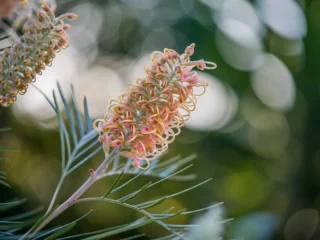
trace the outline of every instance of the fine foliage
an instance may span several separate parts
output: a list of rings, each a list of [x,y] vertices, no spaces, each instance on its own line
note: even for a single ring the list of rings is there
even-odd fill
[[[131,201],[141,195],[146,191],[168,180],[185,181],[196,179],[194,174],[182,175],[184,171],[193,166],[189,164],[196,156],[194,155],[184,158],[177,156],[161,162],[159,158],[154,160],[148,169],[142,170],[135,168],[132,164],[132,159],[121,159],[118,154],[112,163],[106,171],[100,176],[98,180],[112,176],[117,175],[116,179],[106,191],[104,195],[87,198],[80,198],[73,204],[79,204],[85,202],[104,202],[111,205],[116,204],[136,211],[144,216],[130,223],[88,233],[80,233],[75,235],[64,237],[59,239],[88,239],[99,239],[114,235],[144,226],[151,223],[155,223],[161,226],[169,235],[165,238],[158,239],[184,239],[185,232],[191,227],[195,227],[197,225],[180,224],[169,224],[165,221],[179,215],[188,215],[204,211],[217,205],[213,205],[205,208],[188,211],[184,208],[174,212],[174,206],[163,212],[156,213],[149,213],[149,209],[162,203],[167,199],[172,198],[185,193],[209,181],[210,179],[196,184],[188,188],[180,190],[172,194],[155,199],[151,201],[143,201],[143,197],[139,198],[141,202],[132,204]],[[83,105],[85,114],[82,116],[73,94],[69,103],[58,83],[58,95],[53,91],[53,102],[48,96],[43,95],[57,114],[57,118],[59,122],[60,128],[62,175],[47,213],[48,215],[52,211],[56,199],[66,177],[97,154],[103,147],[99,144],[97,132],[92,129],[92,123],[89,112],[86,98],[84,98]],[[29,239],[41,239],[50,235],[56,237],[64,234],[70,230],[81,218],[71,223],[51,229],[42,231],[41,235],[38,233]],[[154,177],[154,182],[150,182],[120,197],[114,197],[113,194],[127,187],[138,178],[145,176]],[[65,114],[61,114],[61,108],[58,104],[58,96],[62,101]],[[45,216],[32,228],[36,229],[45,218]],[[131,176],[123,180],[124,175]]]
[[[152,64],[145,68],[145,77],[137,80],[136,85],[130,85],[118,99],[113,101],[105,117],[93,123],[85,96],[80,108],[76,101],[73,87],[71,85],[71,98],[67,99],[60,85],[57,83],[57,91],[52,91],[52,97],[46,95],[31,83],[35,81],[37,74],[41,74],[45,67],[50,65],[57,53],[68,46],[69,40],[66,31],[72,27],[63,20],[75,20],[77,16],[70,13],[55,17],[54,8],[42,3],[36,16],[32,18],[32,23],[18,40],[0,54],[0,106],[9,107],[15,102],[18,94],[24,94],[30,85],[38,89],[42,94],[56,114],[59,125],[61,156],[61,175],[46,212],[40,207],[31,211],[11,216],[7,213],[25,202],[25,199],[12,199],[0,204],[0,213],[6,212],[3,218],[0,218],[0,238],[4,240],[8,239],[91,239],[102,239],[113,236],[151,224],[156,224],[163,229],[165,237],[155,238],[159,240],[172,239],[185,239],[202,238],[199,233],[207,219],[216,216],[215,226],[217,230],[213,234],[219,237],[223,228],[219,225],[224,221],[220,221],[222,209],[219,203],[200,209],[175,209],[174,205],[161,212],[154,212],[154,207],[170,199],[186,193],[210,181],[210,179],[195,183],[188,187],[148,201],[143,198],[145,192],[169,181],[193,181],[196,175],[183,173],[193,166],[189,163],[197,156],[193,155],[183,158],[178,156],[165,160],[160,160],[183,126],[196,106],[197,98],[193,91],[195,87],[206,87],[207,83],[200,80],[194,68],[202,70],[217,68],[214,63],[201,60],[191,62],[195,44],[191,44],[181,55],[171,49],[166,49],[162,52],[153,52],[152,57]],[[87,202],[92,202],[92,207],[98,202],[107,204],[111,207],[117,205],[137,213],[140,217],[127,223],[91,232],[72,233],[68,232],[92,212],[94,208],[79,218],[64,225],[47,227],[49,223],[69,208]],[[79,168],[94,158],[98,157],[101,152],[105,153],[97,169],[89,169],[88,178],[81,186],[66,199],[61,199],[60,192],[63,188],[65,180],[72,174],[77,174]],[[95,183],[106,178],[114,179],[103,195],[82,198],[83,194]],[[208,211],[203,218],[193,224],[173,224],[167,221],[178,216],[197,214]],[[153,180],[138,187],[132,184],[136,179],[146,177]],[[9,187],[5,172],[0,172],[0,184]],[[136,239],[146,236],[142,233],[125,239]],[[22,1],[22,6],[26,4],[31,1]],[[4,152],[9,148],[0,148]],[[206,227],[212,227],[212,221]],[[0,161],[8,161],[4,157]]]

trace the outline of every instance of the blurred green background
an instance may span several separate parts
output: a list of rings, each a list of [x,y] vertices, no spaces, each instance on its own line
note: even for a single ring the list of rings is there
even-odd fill
[[[189,171],[198,174],[196,182],[210,178],[214,180],[191,192],[169,201],[159,207],[164,209],[171,205],[193,209],[206,206],[213,202],[225,202],[226,218],[234,218],[227,226],[225,239],[267,240],[272,239],[320,239],[320,229],[318,218],[320,203],[320,100],[320,83],[318,75],[320,64],[320,1],[316,0],[158,0],[61,0],[57,2],[57,13],[76,12],[80,17],[70,32],[70,47],[56,58],[52,67],[47,69],[37,80],[36,85],[50,96],[58,79],[67,96],[71,95],[70,84],[74,85],[77,99],[80,105],[84,95],[88,97],[90,112],[95,119],[103,116],[110,100],[120,94],[128,83],[143,75],[143,66],[150,61],[151,51],[173,48],[181,54],[188,44],[197,43],[193,59],[203,59],[217,63],[218,67],[215,71],[200,73],[201,78],[208,81],[209,86],[205,95],[201,96],[191,119],[163,158],[169,158],[178,154],[184,157],[196,153],[195,166]],[[16,147],[20,152],[5,153],[13,160],[6,168],[13,189],[1,189],[0,201],[15,195],[29,198],[29,208],[40,205],[47,206],[51,198],[60,173],[60,149],[57,123],[54,113],[41,94],[31,87],[27,94],[19,97],[12,109],[0,109],[0,127],[12,127],[12,132],[0,135],[0,145]],[[98,204],[91,215],[77,226],[76,232],[97,229],[122,223],[137,217],[136,213],[117,206]],[[71,176],[64,186],[59,202],[87,178],[89,168],[96,166],[103,157],[102,153]],[[174,182],[161,185],[156,189],[147,193],[144,197],[151,199],[195,184]],[[55,222],[61,223],[76,218],[92,207],[88,204],[72,208]],[[88,195],[102,194],[113,179],[106,179],[92,188]],[[153,226],[136,230],[147,233],[146,239],[162,235],[162,228]],[[140,186],[151,179],[140,179],[135,186]],[[187,218],[179,218],[174,221],[183,222],[193,220]]]

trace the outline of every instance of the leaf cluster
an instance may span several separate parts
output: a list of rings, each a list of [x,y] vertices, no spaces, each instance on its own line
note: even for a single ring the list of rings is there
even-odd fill
[[[86,202],[103,202],[111,206],[115,204],[137,212],[141,217],[133,221],[120,225],[95,231],[76,234],[62,237],[68,232],[81,220],[87,216],[91,211],[80,218],[70,223],[50,229],[44,229],[28,239],[86,239],[90,240],[95,239],[102,239],[145,226],[152,223],[160,225],[167,233],[167,237],[155,238],[159,240],[172,239],[188,239],[185,234],[191,228],[197,227],[197,224],[171,224],[166,220],[182,215],[189,215],[207,210],[216,206],[217,204],[205,208],[193,210],[180,209],[175,210],[173,206],[162,212],[156,213],[151,213],[150,209],[162,203],[168,199],[173,198],[192,190],[209,181],[210,179],[197,184],[193,186],[150,201],[144,201],[142,196],[144,192],[168,180],[183,181],[193,180],[196,176],[193,174],[181,174],[193,165],[189,163],[197,156],[193,155],[185,158],[179,156],[163,161],[157,159],[153,160],[149,169],[141,170],[132,166],[132,159],[121,159],[117,156],[98,180],[113,176],[117,176],[109,188],[105,190],[105,194],[102,196],[78,199],[74,204],[77,205]],[[65,179],[67,177],[81,166],[91,159],[101,151],[102,147],[98,140],[98,133],[92,129],[92,123],[86,98],[84,98],[83,103],[84,114],[82,115],[74,96],[73,87],[72,90],[71,99],[68,101],[58,83],[58,94],[53,90],[53,100],[44,94],[44,96],[56,113],[59,124],[59,128],[61,149],[61,178],[54,195],[47,214],[42,217],[38,221],[29,232],[38,227],[43,221],[54,209],[54,204]],[[17,237],[12,235],[21,230],[21,226],[18,228],[16,221],[32,216],[39,213],[35,211],[22,215],[3,220],[8,222],[3,224],[11,227],[0,233],[3,239],[14,239]],[[138,179],[145,176],[154,179],[137,189],[131,189],[130,184]],[[22,200],[17,200],[10,203],[3,203],[4,207],[8,205],[13,207],[18,204],[21,204]],[[145,235],[139,234],[125,239],[137,239]],[[126,194],[121,194],[122,190],[127,188]],[[60,97],[63,107],[63,111],[59,104]],[[124,175],[130,176],[124,179]]]

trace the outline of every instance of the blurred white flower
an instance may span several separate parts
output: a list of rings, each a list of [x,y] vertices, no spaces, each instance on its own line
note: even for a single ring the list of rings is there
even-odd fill
[[[198,226],[190,227],[186,235],[188,239],[197,240],[220,240],[224,230],[223,217],[224,211],[223,206],[219,205],[212,208],[206,213],[202,216],[199,218],[195,220],[193,224]]]

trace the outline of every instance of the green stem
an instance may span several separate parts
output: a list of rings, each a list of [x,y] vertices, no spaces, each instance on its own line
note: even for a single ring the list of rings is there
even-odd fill
[[[47,210],[46,214],[48,214],[50,212],[54,205],[56,199],[62,186],[66,176],[63,172],[63,174],[60,179],[55,191],[51,201]]]
[[[92,185],[98,179],[100,175],[104,173],[105,169],[106,169],[113,159],[118,154],[118,150],[114,149],[95,171],[94,171],[83,185],[70,197],[63,203],[54,211],[49,215],[47,217],[31,234],[30,236],[25,236],[28,234],[26,234],[19,239],[20,240],[27,239],[25,238],[30,238],[35,234],[45,227],[45,226],[71,206],[75,203],[77,199],[83,195]]]

